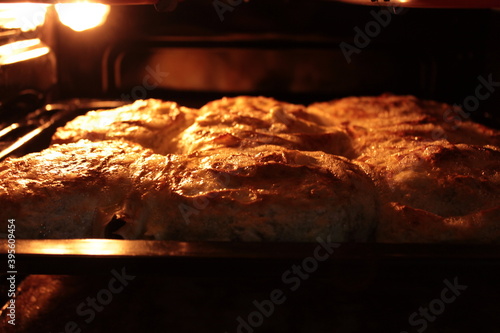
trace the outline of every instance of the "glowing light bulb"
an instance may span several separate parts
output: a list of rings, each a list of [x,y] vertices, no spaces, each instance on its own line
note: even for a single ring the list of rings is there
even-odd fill
[[[60,3],[55,5],[55,7],[61,22],[75,31],[84,31],[101,25],[105,22],[110,10],[110,6],[98,3],[80,2],[75,3]]]

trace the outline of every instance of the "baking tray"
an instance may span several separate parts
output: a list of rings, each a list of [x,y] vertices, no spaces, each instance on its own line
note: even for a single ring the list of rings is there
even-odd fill
[[[430,266],[472,268],[480,266],[500,271],[500,245],[458,244],[398,244],[352,243],[336,244],[328,249],[333,253],[328,253],[319,243],[193,242],[137,240],[82,239],[71,239],[67,240],[16,240],[16,268],[18,274],[100,274],[116,267],[126,266],[128,270],[138,274],[153,273],[180,275],[213,275],[236,276],[252,274],[257,275],[280,275],[290,266],[305,264],[320,267],[323,273],[334,274],[340,269],[351,269],[376,265],[401,267],[408,266]],[[3,240],[0,245],[0,256],[6,263],[8,250],[7,241]],[[317,248],[325,259],[319,260],[314,259]]]
[[[16,263],[19,272],[45,274],[28,278],[38,289],[22,293],[30,284],[20,284],[18,303],[19,323],[25,318],[25,331],[18,324],[11,332],[61,332],[68,321],[74,321],[86,332],[251,332],[239,329],[239,316],[247,320],[256,309],[255,302],[264,302],[277,289],[285,294],[286,302],[275,306],[273,315],[265,319],[255,332],[386,332],[415,332],[424,326],[409,323],[409,316],[439,299],[449,283],[457,283],[465,288],[452,304],[447,304],[444,312],[428,325],[428,333],[451,332],[494,332],[500,322],[498,317],[500,289],[500,253],[498,246],[481,245],[425,244],[340,244],[329,257],[299,280],[299,274],[286,274],[298,266],[304,266],[304,260],[313,256],[318,243],[267,243],[189,242],[130,240],[77,239],[73,240],[16,240]],[[129,276],[131,281],[115,299],[88,324],[74,311],[81,303],[105,289],[118,271]],[[1,258],[5,259],[6,245],[2,240],[0,248]],[[61,291],[44,292],[54,286],[63,287]],[[24,304],[30,307],[30,313],[20,312]],[[22,280],[20,273],[15,282]]]
[[[137,273],[159,273],[183,275],[279,275],[292,265],[299,263],[313,255],[318,243],[274,243],[196,242],[93,239],[70,239],[66,240],[16,240],[16,266],[19,274],[100,274],[120,265],[124,265]],[[500,272],[500,245],[458,244],[399,244],[349,243],[340,245],[319,267],[327,274],[337,274],[339,269],[349,270],[368,267],[389,265],[393,267],[425,266],[434,265],[438,267],[492,267]],[[62,126],[68,121],[90,110],[114,108],[124,104],[123,101],[84,99],[72,99],[60,103],[48,104],[30,114],[19,122],[19,127],[27,126],[28,133],[0,154],[0,160],[7,156],[18,156],[45,148],[50,141],[50,137],[58,126]],[[0,243],[0,258],[7,260],[7,242],[3,240]]]
[[[91,110],[109,109],[118,107],[126,104],[126,102],[121,101],[90,99],[73,99],[69,100],[48,104],[34,110],[28,110],[33,105],[28,105],[25,110],[9,109],[0,105],[0,116],[5,113],[6,120],[0,122],[0,161],[8,157],[18,157],[33,152],[43,150],[49,146],[53,134],[58,127],[63,126],[69,121],[80,115],[84,114]],[[9,111],[20,114],[15,116],[9,115]]]

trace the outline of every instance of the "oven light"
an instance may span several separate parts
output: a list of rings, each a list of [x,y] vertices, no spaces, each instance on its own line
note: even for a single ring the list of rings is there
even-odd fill
[[[110,10],[111,6],[97,3],[80,2],[76,3],[61,3],[54,5],[58,14],[61,23],[69,27],[75,31],[84,31],[101,25],[105,22]]]

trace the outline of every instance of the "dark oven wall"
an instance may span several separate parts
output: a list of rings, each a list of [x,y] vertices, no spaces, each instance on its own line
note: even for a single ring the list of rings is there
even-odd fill
[[[500,86],[500,46],[495,37],[500,30],[500,12],[495,10],[417,9],[354,6],[325,1],[282,1],[255,0],[244,2],[240,0],[215,1],[185,0],[172,12],[157,12],[153,6],[113,6],[107,21],[103,26],[85,32],[75,32],[61,25],[56,30],[60,98],[85,97],[130,100],[154,97],[175,100],[188,106],[200,106],[210,99],[241,94],[271,96],[292,102],[306,103],[352,95],[374,95],[384,93],[408,94],[461,105],[466,111],[463,115],[499,128]]]

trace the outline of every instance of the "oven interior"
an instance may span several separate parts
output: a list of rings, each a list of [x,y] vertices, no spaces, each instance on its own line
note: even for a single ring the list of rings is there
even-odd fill
[[[159,11],[152,5],[112,5],[105,24],[79,33],[60,23],[53,7],[48,7],[44,24],[31,31],[2,27],[0,33],[0,57],[0,148],[8,150],[0,157],[17,156],[46,147],[55,128],[87,110],[115,107],[136,99],[155,98],[175,101],[188,107],[199,107],[209,101],[226,96],[262,95],[293,103],[309,103],[356,95],[407,94],[463,106],[475,92],[481,78],[493,81],[490,96],[479,103],[470,116],[473,120],[500,129],[500,93],[495,93],[500,79],[500,11],[493,9],[443,9],[358,6],[329,1],[280,0],[218,1],[187,0],[178,3],[174,11]],[[7,332],[105,332],[186,332],[195,330],[209,332],[264,332],[279,331],[302,332],[483,332],[498,327],[500,262],[494,248],[481,248],[476,256],[455,256],[446,249],[434,247],[421,256],[408,256],[411,250],[374,255],[370,249],[341,252],[310,273],[296,273],[294,267],[303,265],[313,247],[288,257],[289,246],[270,249],[284,256],[276,258],[216,258],[201,254],[191,258],[131,256],[125,258],[64,256],[56,257],[20,256],[20,265],[25,265],[23,288],[18,295],[18,327],[6,324],[5,310],[2,316],[2,329]],[[108,289],[116,271],[128,268],[129,276],[136,276],[120,292],[114,293],[106,306],[92,311],[86,300]],[[7,59],[13,43],[38,39],[38,44],[26,48],[47,48],[47,52],[28,61],[12,62]],[[450,283],[457,285],[454,301],[445,302],[442,298]],[[6,299],[8,284],[1,284],[2,304]],[[284,291],[280,297],[270,295],[275,290]]]
[[[132,5],[112,6],[104,24],[85,31],[75,31],[61,23],[53,7],[48,7],[43,26],[28,32],[4,28],[0,37],[6,51],[10,45],[28,40],[38,40],[51,51],[46,54],[26,61],[3,64],[0,70],[0,111],[2,128],[21,127],[1,132],[0,141],[5,150],[16,140],[54,117],[56,126],[93,108],[112,107],[138,99],[155,98],[174,101],[189,107],[199,107],[209,101],[226,96],[249,95],[263,95],[290,102],[305,104],[348,96],[377,95],[385,93],[408,94],[467,107],[470,111],[457,117],[471,119],[494,128],[499,128],[500,94],[496,94],[496,78],[500,76],[500,48],[496,35],[500,28],[500,12],[494,9],[452,9],[358,6],[329,1],[283,1],[279,0],[242,2],[236,6],[217,7],[219,2],[194,0],[179,3],[173,11],[160,12],[152,5]],[[43,148],[47,144],[55,125],[47,124],[41,136],[20,148],[12,147],[0,156],[20,155]],[[482,80],[491,81],[491,94],[480,100],[470,100]],[[45,110],[43,106],[49,103],[60,103]]]

